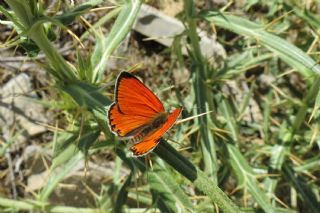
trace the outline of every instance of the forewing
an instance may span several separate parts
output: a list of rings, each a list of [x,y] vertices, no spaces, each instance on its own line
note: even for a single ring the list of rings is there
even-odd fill
[[[117,136],[124,137],[128,137],[133,136],[137,129],[141,128],[143,126],[151,120],[149,119],[151,118],[138,115],[126,114],[122,113],[119,109],[118,105],[114,102],[110,107],[108,111],[108,114],[109,126],[112,132],[114,132]]]
[[[136,157],[145,155],[151,151],[156,147],[159,142],[159,140],[173,125],[179,116],[182,110],[182,108],[177,108],[169,115],[167,121],[157,130],[148,136],[147,136],[141,141],[137,143],[131,147],[130,148],[133,154],[133,156],[137,156]]]
[[[144,85],[141,81],[131,74],[127,72],[121,72],[117,79],[115,91],[115,100],[121,113],[127,115],[131,115],[145,117],[153,118],[159,113],[164,111],[163,105],[154,93]]]
[[[121,72],[118,77],[116,82],[115,93],[115,102],[110,106],[108,111],[109,125],[110,129],[118,136],[123,137],[131,137],[146,125],[159,113],[164,111],[164,108],[160,100],[140,81],[136,77],[131,74],[127,72]]]

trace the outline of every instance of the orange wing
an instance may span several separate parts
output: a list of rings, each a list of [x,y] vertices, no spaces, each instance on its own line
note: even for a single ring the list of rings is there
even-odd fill
[[[152,91],[147,88],[143,83],[130,73],[126,72],[121,72],[118,77],[116,82],[115,93],[115,101],[110,107],[108,111],[109,125],[110,129],[118,136],[123,137],[128,137],[133,136],[136,132],[136,130],[144,126],[153,118],[159,113],[164,111],[163,105],[159,99],[154,95]]]
[[[141,156],[145,155],[154,149],[159,142],[159,140],[173,125],[179,116],[182,110],[182,108],[177,108],[169,115],[167,121],[157,130],[153,133],[131,147],[130,148],[130,149],[135,157]]]

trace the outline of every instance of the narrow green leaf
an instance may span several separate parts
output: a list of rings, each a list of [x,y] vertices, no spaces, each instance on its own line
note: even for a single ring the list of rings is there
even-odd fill
[[[196,188],[203,192],[206,195],[210,198],[212,202],[216,203],[222,211],[227,213],[228,212],[232,213],[241,211],[238,208],[228,197],[215,183],[204,174],[201,170],[197,169],[197,173],[198,175],[197,179],[193,182]]]
[[[304,203],[306,208],[315,213],[319,212],[320,207],[320,203],[317,199],[315,195],[312,191],[312,189],[302,177],[298,176],[296,176],[294,171],[289,165],[285,164],[284,163],[282,170],[283,173],[286,180],[299,192],[298,194],[300,198]]]
[[[31,203],[33,202],[26,201],[22,201],[9,199],[0,197],[0,206],[3,208],[10,208],[14,211],[24,210],[28,210],[31,211],[35,209],[35,206]]]
[[[75,7],[70,10],[66,11],[64,11],[64,13],[60,15],[58,15],[52,18],[59,20],[63,25],[68,25],[72,22],[79,16],[87,12],[88,12],[88,10],[99,4],[103,2],[102,0],[89,0]]]
[[[59,168],[56,168],[53,172],[52,170],[51,175],[47,183],[43,189],[41,191],[39,195],[38,200],[42,202],[46,202],[52,192],[57,186],[65,177],[67,175],[75,168],[76,164],[77,164],[83,159],[84,155],[80,152],[78,152],[64,165]]]
[[[78,105],[86,108],[92,111],[96,111],[96,112],[101,114],[101,117],[105,117],[105,121],[106,119],[106,111],[107,113],[106,107],[110,105],[111,101],[101,94],[100,89],[98,87],[82,82],[79,81],[72,84],[61,85],[61,88],[71,96],[75,101]]]
[[[295,68],[303,75],[308,78],[312,76],[315,73],[320,74],[320,66],[309,56],[301,50],[280,37],[266,31],[264,27],[260,25],[243,18],[236,16],[219,13],[212,11],[203,11],[199,16],[204,19],[208,21],[213,22],[218,26],[232,31],[245,36],[255,39],[260,43],[279,55],[279,57]],[[304,66],[304,69],[300,68]],[[298,63],[299,67],[296,66]]]
[[[320,30],[320,23],[319,19],[320,17],[318,15],[314,14],[310,11],[304,8],[299,8],[298,5],[295,5],[294,2],[287,1],[285,2],[284,3],[285,9],[289,11],[293,11],[297,16],[301,18],[307,23],[312,26],[312,27],[318,31]]]
[[[239,130],[237,125],[236,124],[236,120],[233,113],[231,105],[228,100],[226,100],[223,96],[219,97],[219,102],[222,104],[219,106],[220,110],[224,116],[229,129],[231,133],[232,137],[234,141],[239,141]]]
[[[224,193],[217,185],[214,181],[201,171],[195,167],[192,163],[178,152],[169,144],[164,140],[162,139],[158,146],[154,151],[167,163],[174,168],[174,169],[187,178],[194,184],[197,189],[201,191],[211,199],[215,203],[225,212],[228,212],[232,213],[241,211],[238,208]]]
[[[208,63],[207,59],[203,57],[200,47],[199,37],[197,30],[197,19],[194,18],[194,14],[196,13],[195,8],[194,2],[191,0],[184,0],[184,5],[185,17],[187,29],[186,33],[190,41],[190,49],[188,52],[193,62],[193,67],[191,68],[192,74],[193,90],[195,91],[196,107],[196,114],[208,112],[213,108],[212,98],[212,94],[205,83],[208,79],[209,73]],[[201,142],[200,144],[203,157],[204,165],[204,169],[205,173],[211,177],[217,183],[217,172],[218,170],[215,143],[212,131],[209,129],[212,127],[212,123],[211,115],[207,115],[205,116],[201,116],[197,119],[201,136],[200,140]]]
[[[54,157],[51,167],[51,169],[54,169],[67,161],[80,151],[86,156],[89,150],[89,149],[96,140],[100,134],[99,130],[94,131],[89,128],[85,128],[84,132],[80,133],[80,131],[76,131],[74,134],[66,133],[62,133],[58,138],[56,144],[55,142]]]
[[[309,120],[310,121],[313,117],[319,113],[320,105],[320,91],[319,91],[316,97],[315,103],[311,114]]]
[[[102,26],[108,21],[113,19],[121,10],[121,7],[118,7],[110,11],[104,16],[99,19],[95,24],[81,35],[80,39],[82,40],[92,33],[98,34],[97,29]],[[100,40],[96,41],[99,42],[99,41]],[[99,43],[95,44],[98,45],[98,44]]]
[[[159,144],[155,149],[154,152],[158,154],[159,158],[160,157],[170,165],[176,170],[191,181],[194,181],[197,177],[196,167],[189,161],[172,147],[172,146],[165,141],[162,138]]]
[[[266,212],[275,212],[275,209],[274,209],[265,193],[261,190],[256,179],[253,171],[242,154],[241,153],[238,148],[228,142],[226,145],[229,158],[227,158],[236,176],[240,186],[247,188],[249,192],[258,203],[264,210]],[[240,141],[239,134],[235,119],[229,103],[222,97],[220,109],[226,119],[227,124],[233,140],[238,143]]]
[[[239,182],[239,185],[248,188],[249,192],[257,202],[263,209],[266,212],[276,212],[276,210],[274,209],[265,193],[261,190],[256,179],[253,171],[245,159],[240,152],[235,146],[231,144],[226,144],[229,156],[229,160],[231,165],[234,170],[236,175]]]
[[[92,71],[91,64],[89,59],[85,57],[84,58],[78,50],[77,53],[77,57],[78,67],[77,72],[79,80],[84,81],[90,83],[90,79],[92,78]]]
[[[97,35],[97,43],[94,51],[91,58],[92,67],[94,68],[93,73],[93,77],[92,81],[93,83],[101,81],[108,59],[115,49],[119,46],[122,41],[130,31],[133,24],[139,12],[142,1],[140,0],[127,0],[125,5],[122,6],[122,9],[117,18],[110,32],[106,38],[102,37],[101,35]]]
[[[267,96],[267,98],[264,103],[263,106],[263,124],[264,140],[267,145],[269,142],[270,123],[271,105],[270,107],[272,100],[272,92],[270,92]]]
[[[287,151],[288,150],[284,147],[286,146],[275,144],[277,145],[272,146],[270,152],[271,153],[272,153],[270,160],[270,167],[274,169],[279,171],[281,168],[283,162],[284,162]]]
[[[165,205],[167,210],[171,212],[178,212],[180,211],[185,212],[189,212],[193,210],[193,207],[187,195],[186,196],[180,187],[173,178],[167,170],[163,168],[156,164],[153,168],[153,170],[148,171],[146,174],[149,184],[154,196],[155,196],[154,200],[159,204],[158,201],[159,201]],[[162,205],[158,205],[158,208],[164,211],[161,207]]]
[[[16,200],[4,198],[0,197],[0,202],[1,210],[3,210],[3,212],[12,212],[33,211],[37,211],[37,212],[41,209],[40,207],[36,205],[34,201],[26,200]],[[89,208],[81,208],[65,206],[47,206],[44,208],[45,212],[56,213],[101,213],[101,211],[97,209]]]
[[[33,17],[32,10],[35,8],[31,8],[31,6],[28,1],[7,0],[6,0],[6,2],[13,11],[14,11],[15,15],[19,21],[20,25],[22,28],[22,29],[26,29],[32,25],[33,21]]]
[[[53,158],[51,168],[54,169],[59,166],[63,164],[71,158],[77,153],[79,152],[79,150],[76,145],[76,139],[77,137],[78,136],[65,133],[64,133],[58,137],[57,140],[54,150]]]
[[[17,32],[20,32],[24,30],[24,27],[23,26],[19,21],[16,16],[15,16],[10,13],[9,12],[9,11],[2,6],[0,4],[0,11],[6,18],[12,22],[17,29]]]
[[[122,212],[123,207],[126,203],[128,195],[128,187],[130,186],[131,182],[134,173],[133,171],[135,170],[132,170],[132,171],[128,177],[127,177],[125,181],[121,187],[119,192],[117,196],[116,202],[113,210],[115,213],[120,212]]]

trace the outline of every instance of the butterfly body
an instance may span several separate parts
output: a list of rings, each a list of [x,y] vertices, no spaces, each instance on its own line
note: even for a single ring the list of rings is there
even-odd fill
[[[152,91],[145,86],[141,81],[131,74],[127,72],[121,72],[117,78],[115,90],[115,102],[111,104],[108,111],[109,127],[114,134],[121,138],[130,139],[130,142],[133,144],[130,148],[134,156],[141,156],[146,154],[153,150],[159,142],[160,139],[166,131],[170,129],[180,115],[182,108],[177,108],[171,113],[166,112],[160,100],[154,95]]]
[[[144,138],[145,138],[150,135],[155,131],[161,127],[167,120],[168,116],[168,113],[164,112],[163,113],[159,113],[159,115],[158,115],[147,124],[143,126],[144,127],[140,129],[142,130],[140,131],[131,139],[130,140],[131,142],[136,143],[140,141]]]

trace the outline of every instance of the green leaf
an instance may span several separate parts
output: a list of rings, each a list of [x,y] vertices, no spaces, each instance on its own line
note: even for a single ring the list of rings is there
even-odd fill
[[[100,89],[101,91],[101,89],[95,86],[88,84],[87,83],[78,81],[71,84],[61,85],[61,89],[63,90],[71,96],[79,106],[84,107],[91,111],[95,110],[99,112],[104,115],[106,115],[106,107],[110,105],[111,101],[101,94]]]
[[[246,36],[255,39],[259,43],[265,46],[275,53],[286,62],[307,78],[311,77],[314,73],[320,74],[320,66],[309,56],[301,50],[280,37],[266,31],[264,27],[260,25],[243,18],[236,16],[224,14],[213,11],[203,11],[198,15],[202,18],[208,21],[213,22],[218,26],[232,31],[244,36]]]
[[[59,21],[64,25],[68,25],[72,22],[79,16],[87,12],[88,12],[88,10],[99,4],[103,2],[102,0],[89,0],[84,3],[77,6],[68,11],[63,11],[65,12],[61,15],[54,16],[53,18]]]
[[[0,206],[3,208],[11,208],[12,211],[25,210],[33,211],[35,208],[35,207],[32,203],[32,202],[25,201],[21,201],[9,199],[1,197],[0,198]]]
[[[89,149],[97,139],[100,134],[100,130],[91,130],[91,129],[87,127],[82,127],[84,128],[84,132],[78,131],[77,131],[73,134],[67,133],[63,133],[60,135],[55,143],[54,150],[54,156],[52,164],[51,169],[54,169],[67,161],[80,151],[86,156],[89,150]]]
[[[284,176],[287,182],[288,181],[298,192],[299,198],[303,201],[303,205],[305,205],[305,208],[310,210],[310,212],[314,212],[315,213],[319,212],[320,207],[320,203],[317,199],[310,186],[302,177],[296,175],[293,169],[288,164],[284,164],[282,170]]]
[[[319,114],[320,102],[320,91],[319,91],[316,97],[315,103],[311,114],[309,120],[309,121],[315,116]]]
[[[37,206],[37,202],[36,202],[29,200],[17,200],[4,198],[0,197],[0,205],[2,208],[3,212],[11,212],[32,211],[37,211],[55,213],[67,213],[65,212],[72,213],[100,213],[102,212],[97,209],[89,208],[83,208],[64,206],[45,206],[44,208]]]
[[[193,210],[193,206],[188,197],[181,189],[180,187],[173,178],[170,174],[169,171],[159,166],[157,163],[153,168],[153,170],[148,171],[146,174],[153,196],[153,200],[157,203],[158,208],[164,212],[178,212],[180,211],[185,212],[189,212]]]
[[[131,183],[132,177],[133,177],[133,173],[132,171],[128,177],[127,177],[125,181],[121,187],[117,197],[116,202],[114,207],[114,211],[115,213],[120,212],[122,212],[122,209],[123,207],[126,203],[128,195],[128,189]]]
[[[205,194],[225,212],[229,212],[231,213],[235,212],[239,212],[239,209],[217,185],[212,178],[210,178],[204,173],[197,168],[187,159],[178,152],[169,144],[164,140],[162,139],[158,146],[154,150],[158,155],[160,157],[177,171],[192,182],[196,188]]]
[[[190,48],[188,52],[193,64],[192,71],[192,77],[193,89],[195,93],[196,109],[194,114],[199,114],[203,113],[208,112],[213,109],[212,97],[212,93],[209,89],[206,84],[210,72],[209,65],[207,59],[203,57],[201,52],[199,38],[197,31],[197,21],[194,17],[195,11],[195,6],[193,0],[185,0],[184,3],[184,8],[186,19],[186,24],[188,29],[186,32],[190,41]],[[216,182],[217,182],[217,173],[218,169],[217,162],[215,142],[212,131],[209,129],[213,127],[213,120],[210,114],[198,117],[197,122],[200,132],[200,144],[203,157],[204,165],[204,172]]]
[[[261,190],[255,177],[254,173],[252,169],[249,165],[246,160],[237,147],[232,144],[228,143],[226,145],[228,157],[227,159],[229,162],[236,176],[239,183],[239,186],[247,188],[249,192],[252,196],[264,210],[266,212],[275,212],[275,209],[274,209],[265,193]],[[239,138],[239,134],[235,118],[234,117],[229,102],[222,97],[220,109],[226,119],[227,124],[232,138],[235,142],[239,143],[240,139]]]
[[[117,18],[110,32],[106,38],[101,35],[97,35],[96,41],[97,40],[96,46],[91,58],[92,67],[94,68],[93,73],[93,77],[92,82],[95,83],[101,81],[106,65],[110,56],[117,48],[130,31],[135,21],[141,6],[142,0],[127,0],[125,5],[122,6],[122,9]]]
[[[85,57],[84,58],[78,50],[77,52],[77,57],[78,67],[77,72],[79,80],[90,83],[90,79],[92,79],[92,71],[91,64],[89,58]]]
[[[24,27],[23,26],[19,21],[16,16],[15,16],[8,12],[8,10],[0,5],[0,11],[6,18],[12,22],[14,27],[16,28],[17,32],[20,32],[24,30]]]
[[[77,153],[80,151],[77,149],[76,142],[75,142],[77,137],[76,134],[72,134],[65,132],[61,134],[60,134],[54,142],[53,159],[52,163],[51,168],[54,169],[59,166],[63,164],[71,158]]]
[[[49,179],[47,183],[43,189],[41,191],[38,197],[38,200],[42,202],[46,202],[48,199],[50,195],[60,182],[68,175],[83,158],[85,156],[81,152],[75,153],[73,156],[67,163],[60,167],[54,169],[56,170],[52,171]]]
[[[285,9],[289,11],[293,11],[297,16],[301,18],[307,23],[318,31],[320,30],[320,23],[319,19],[320,17],[318,15],[314,14],[310,11],[304,8],[301,8],[301,9],[296,5],[294,5],[294,2],[293,2],[288,1],[284,2]]]
[[[255,177],[255,175],[252,169],[248,164],[246,160],[235,146],[231,144],[226,144],[227,147],[229,158],[228,158],[236,176],[239,182],[239,185],[248,189],[249,192],[252,196],[263,209],[266,212],[277,212],[271,204],[268,198],[265,193],[261,190],[257,181]]]

